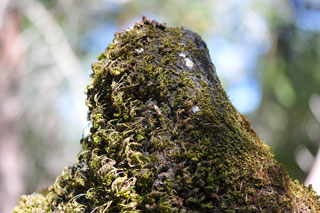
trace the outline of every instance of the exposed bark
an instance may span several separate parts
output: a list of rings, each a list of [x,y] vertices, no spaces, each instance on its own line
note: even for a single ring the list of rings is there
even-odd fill
[[[284,211],[311,212],[320,211],[320,201],[310,186],[306,187],[296,181],[292,181],[288,175],[274,159],[269,147],[263,144],[245,118],[233,107],[222,88],[209,55],[206,45],[197,33],[181,28],[171,28],[145,18],[132,29],[116,35],[113,41],[92,66],[92,81],[87,88],[87,105],[89,109],[88,117],[92,124],[90,134],[81,140],[83,151],[79,154],[77,163],[65,169],[63,173],[47,191],[34,195],[22,196],[15,211],[20,212],[41,210],[47,211],[156,212],[213,212],[236,211]]]

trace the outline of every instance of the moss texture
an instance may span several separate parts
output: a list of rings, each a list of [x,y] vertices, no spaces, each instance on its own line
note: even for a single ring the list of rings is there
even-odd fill
[[[67,167],[48,190],[32,195],[22,196],[14,212],[196,212],[320,212],[320,200],[311,187],[306,187],[290,178],[287,173],[274,159],[270,148],[260,140],[248,122],[233,106],[228,99],[219,81],[205,44],[197,33],[181,28],[172,28],[144,18],[141,22],[136,23],[134,28],[121,33],[116,33],[113,41],[92,65],[91,83],[87,87],[87,105],[89,109],[88,118],[92,125],[89,135],[81,140],[83,151],[79,153],[77,162],[72,167]]]

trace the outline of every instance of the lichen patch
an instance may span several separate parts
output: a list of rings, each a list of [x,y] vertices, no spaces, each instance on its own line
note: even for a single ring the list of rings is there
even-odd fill
[[[188,59],[190,58],[185,58],[185,62],[187,67],[190,69],[192,69],[194,64],[193,64],[192,60]]]

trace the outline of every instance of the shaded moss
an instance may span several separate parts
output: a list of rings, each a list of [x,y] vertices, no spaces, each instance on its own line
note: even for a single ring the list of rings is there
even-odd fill
[[[290,179],[287,173],[274,159],[270,148],[260,140],[246,119],[232,106],[217,77],[206,46],[199,35],[182,28],[172,28],[144,18],[136,24],[133,29],[120,33],[116,33],[113,41],[92,65],[91,83],[87,87],[87,105],[89,109],[88,118],[92,125],[89,135],[81,140],[83,151],[79,154],[77,163],[65,169],[45,195],[37,194],[21,197],[15,212],[49,211],[82,212],[222,212],[293,211],[320,211],[320,203],[319,198],[312,189]]]

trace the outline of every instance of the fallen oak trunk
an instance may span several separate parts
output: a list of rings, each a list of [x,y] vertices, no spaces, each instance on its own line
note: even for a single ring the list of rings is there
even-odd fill
[[[204,212],[245,211],[313,212],[320,211],[320,199],[310,187],[306,187],[290,178],[287,173],[274,159],[270,148],[260,140],[248,122],[233,106],[228,99],[217,76],[205,43],[197,33],[181,28],[172,28],[144,18],[134,28],[121,33],[116,33],[113,41],[92,65],[92,80],[87,89],[87,105],[89,109],[88,117],[92,125],[89,135],[81,140],[83,150],[78,156],[78,161],[72,167],[67,167],[52,186],[40,193],[21,197],[15,212],[55,211],[76,212]]]

